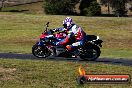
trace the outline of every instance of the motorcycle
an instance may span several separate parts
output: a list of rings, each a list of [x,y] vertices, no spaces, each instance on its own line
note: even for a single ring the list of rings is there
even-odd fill
[[[64,47],[67,45],[63,45],[57,46],[56,43],[58,42],[62,39],[66,37],[66,32],[62,31],[64,32],[59,32],[54,34],[53,30],[49,29],[48,30],[49,25],[49,21],[46,25],[46,27],[44,31],[40,36],[40,41],[38,42],[34,45],[33,44],[32,50],[32,54],[37,57],[40,58],[45,58],[51,56],[60,57],[64,57],[69,58],[74,56],[75,58],[78,57],[84,60],[93,61],[97,59],[100,55],[101,54],[100,47],[102,47],[101,43],[103,42],[100,38],[99,40],[99,36],[91,35],[87,35],[86,41],[85,42],[83,46],[77,46],[79,47],[72,52],[66,51],[68,50]],[[74,39],[71,38],[70,40],[73,40],[68,43],[69,44],[70,44],[74,42]]]

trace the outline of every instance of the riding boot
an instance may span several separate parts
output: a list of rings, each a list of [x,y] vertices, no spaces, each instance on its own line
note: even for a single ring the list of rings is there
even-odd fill
[[[71,57],[76,58],[78,57],[79,53],[79,52],[76,47],[72,47],[71,50],[66,49],[67,51],[68,52],[72,54]]]

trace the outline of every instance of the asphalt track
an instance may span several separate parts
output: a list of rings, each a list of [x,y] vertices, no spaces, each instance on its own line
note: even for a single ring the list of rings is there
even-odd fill
[[[9,59],[20,59],[24,60],[28,59],[35,60],[47,60],[58,61],[62,61],[77,62],[81,62],[79,63],[86,62],[90,62],[88,61],[84,61],[78,58],[71,58],[57,57],[53,58],[55,57],[43,58],[37,58],[31,54],[22,54],[8,53],[0,53],[0,58]],[[99,58],[95,61],[89,61],[92,63],[101,63],[108,64],[121,65],[128,66],[132,66],[132,59],[128,59],[130,60],[122,58],[118,59],[108,58]]]

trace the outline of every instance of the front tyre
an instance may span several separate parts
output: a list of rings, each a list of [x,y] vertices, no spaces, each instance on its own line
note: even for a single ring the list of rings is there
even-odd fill
[[[101,52],[99,47],[95,45],[94,44],[91,48],[87,48],[85,47],[79,56],[80,56],[81,59],[90,61],[94,61],[99,57]]]
[[[39,58],[44,58],[48,57],[51,53],[48,49],[48,48],[43,46],[42,48],[42,46],[38,46],[36,43],[32,48],[32,54],[35,56]]]

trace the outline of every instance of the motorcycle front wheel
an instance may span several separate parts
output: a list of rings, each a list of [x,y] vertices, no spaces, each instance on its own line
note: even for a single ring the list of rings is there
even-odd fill
[[[49,51],[47,47],[43,46],[38,46],[36,43],[32,48],[32,54],[37,57],[40,58],[45,58],[49,56],[50,56],[51,52]]]

